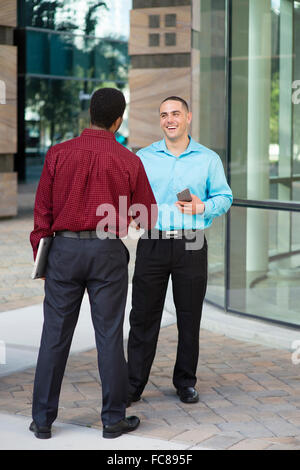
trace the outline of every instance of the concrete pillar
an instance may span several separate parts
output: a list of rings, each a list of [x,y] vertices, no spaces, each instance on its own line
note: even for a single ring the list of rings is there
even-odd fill
[[[271,0],[250,0],[249,5],[249,33],[248,92],[248,134],[247,157],[247,199],[269,199],[269,149],[270,135],[269,131],[270,119],[271,62]],[[247,272],[264,273],[268,270],[268,212],[258,209],[247,209],[247,258],[246,262]]]
[[[17,214],[17,175],[13,170],[13,156],[16,151],[17,145],[17,48],[13,46],[13,30],[16,25],[16,0],[1,0],[0,5],[0,218],[13,216]]]
[[[279,110],[279,157],[278,176],[290,179],[292,175],[292,89],[291,84],[293,80],[293,3],[289,0],[281,0],[280,5],[280,51],[279,74],[279,89],[280,93]],[[288,212],[278,212],[277,238],[278,242],[277,248],[279,253],[290,252],[291,236],[291,214]],[[278,198],[282,201],[288,201],[292,199],[292,195],[291,180],[287,180],[286,184],[280,183],[278,186]]]

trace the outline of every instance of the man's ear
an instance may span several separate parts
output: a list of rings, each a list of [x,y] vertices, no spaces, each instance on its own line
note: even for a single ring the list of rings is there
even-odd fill
[[[192,113],[190,110],[188,113],[188,123],[190,124],[192,120]]]
[[[123,116],[119,116],[121,117],[118,117],[113,125],[115,127],[114,132],[117,132],[119,128],[120,128],[123,121]]]

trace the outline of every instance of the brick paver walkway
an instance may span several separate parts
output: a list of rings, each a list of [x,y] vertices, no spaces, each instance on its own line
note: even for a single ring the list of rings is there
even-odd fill
[[[178,398],[172,385],[172,370],[175,358],[177,330],[175,324],[161,330],[158,348],[149,383],[140,402],[135,403],[128,410],[128,414],[137,414],[141,419],[141,424],[135,434],[170,440],[175,442],[221,449],[300,449],[300,415],[299,366],[292,365],[290,353],[236,340],[217,334],[202,330],[200,339],[201,349],[200,359],[197,373],[198,379],[197,387],[200,393],[200,403],[190,405],[181,403]],[[100,428],[101,390],[97,367],[96,350],[73,355],[69,359],[62,389],[58,420],[79,425]],[[0,411],[30,416],[34,373],[34,367],[25,371],[0,379]]]
[[[197,387],[200,394],[200,403],[187,405],[180,402],[172,385],[172,375],[176,352],[177,336],[176,326],[172,325],[161,330],[158,348],[149,383],[140,402],[134,403],[127,413],[138,415],[142,421],[137,434],[169,440],[175,442],[221,449],[300,449],[300,365],[292,365],[290,352],[235,340],[206,330],[201,331]],[[21,193],[21,212],[17,218],[0,221],[0,312],[41,302],[43,298],[43,281],[31,281],[32,254],[28,239],[33,224],[30,209],[33,199],[31,194]],[[97,367],[96,350],[73,355],[69,359],[62,389],[58,420],[83,426],[100,427],[101,390]],[[34,373],[34,368],[0,378],[0,411],[30,416]],[[134,264],[134,242],[128,242],[132,256],[129,268],[131,276]]]

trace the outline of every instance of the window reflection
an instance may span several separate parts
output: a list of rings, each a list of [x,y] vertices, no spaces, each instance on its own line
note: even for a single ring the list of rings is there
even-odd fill
[[[89,103],[91,95],[95,90],[103,86],[116,86],[113,82],[97,83],[89,81],[44,79],[27,77],[26,82],[25,136],[26,170],[26,180],[31,181],[39,178],[43,166],[45,155],[50,146],[78,136],[84,128],[89,126]],[[119,133],[116,137],[119,142],[126,146],[128,133],[127,128],[127,113]],[[127,94],[126,88],[122,90]]]
[[[101,18],[102,12],[108,9],[107,1],[91,0],[22,0],[23,5],[20,5],[19,14],[20,21],[21,26],[48,29],[60,31],[71,31],[83,34],[94,34],[96,28]]]
[[[215,2],[211,0],[201,0],[201,42],[194,34],[194,49],[198,48],[199,72],[199,83],[200,95],[198,132],[200,142],[216,151],[222,157],[228,155],[229,175],[234,197],[234,201],[227,220],[228,226],[226,231],[226,217],[217,219],[206,232],[209,248],[209,270],[207,299],[232,311],[299,326],[300,318],[299,286],[300,274],[300,213],[295,211],[293,201],[300,202],[300,104],[293,100],[293,84],[300,79],[300,1],[284,0],[233,0],[229,2]],[[255,208],[255,200],[264,201],[265,209]],[[286,201],[288,210],[284,210],[276,201]],[[230,140],[227,145],[226,137],[227,131]],[[228,119],[228,130],[226,124],[225,115]],[[197,117],[197,106],[193,113]]]
[[[221,306],[225,306],[225,235],[226,221],[225,217],[219,217],[214,220],[212,225],[204,232],[207,239],[209,249],[208,252],[208,283],[206,299],[218,304]]]
[[[300,201],[300,194],[298,189],[300,180],[300,103],[298,101],[293,103],[293,173],[294,177],[298,176],[298,181],[294,183],[293,200],[296,201]],[[296,49],[294,56],[294,64],[293,62],[294,70],[294,81],[300,81],[300,50],[299,52],[300,44],[300,1],[296,1],[294,4],[294,42]],[[298,91],[297,96],[300,96]],[[299,84],[298,86],[298,90],[299,91]]]
[[[26,37],[27,44],[26,65],[26,74],[32,74],[74,77],[103,80],[113,80],[124,83],[127,79],[128,69],[128,47],[127,42],[108,40],[104,40],[97,38],[88,38],[84,36],[76,36],[64,33],[48,33],[37,31],[28,31]]]
[[[300,107],[294,104],[292,98],[293,91],[292,84],[300,75],[299,33],[300,29],[300,3],[289,0],[254,0],[250,2],[242,0],[232,0],[232,58],[231,143],[232,188],[236,198],[265,200],[270,199],[285,201],[298,200],[297,192],[293,191],[293,185],[300,173]]]
[[[51,146],[79,135],[89,123],[88,105],[92,92],[99,87],[109,86],[121,89],[127,94],[128,59],[128,43],[126,35],[116,33],[127,29],[120,27],[126,20],[130,5],[130,0],[124,0],[123,8],[124,14],[122,18],[117,14],[109,27],[104,27],[110,7],[115,5],[112,1],[88,0],[18,0],[18,18],[19,28],[17,36],[20,60],[19,69],[19,102],[24,110],[24,118],[20,117],[19,134],[19,149],[17,163],[23,179],[29,181],[39,179],[47,150]],[[127,111],[117,139],[123,144],[127,145]],[[109,31],[110,38],[103,38],[105,31]],[[110,18],[116,12],[110,11]],[[113,29],[116,23],[118,28]]]
[[[236,207],[231,207],[230,273],[229,278],[230,283],[229,290],[229,309],[265,318],[298,325],[300,310],[299,286],[300,272],[300,213],[286,211]],[[282,231],[283,223],[288,217],[290,221],[289,238]],[[251,233],[247,229],[246,224],[252,221]]]

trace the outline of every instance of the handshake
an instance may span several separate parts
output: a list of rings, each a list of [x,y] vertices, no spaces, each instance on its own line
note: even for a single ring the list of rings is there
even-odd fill
[[[195,195],[190,193],[190,190],[187,188],[176,195],[178,199],[175,203],[175,205],[181,213],[190,215],[203,214],[205,210],[205,204]],[[130,221],[130,226],[135,229],[140,231],[140,224],[136,224],[133,218],[131,216]]]

